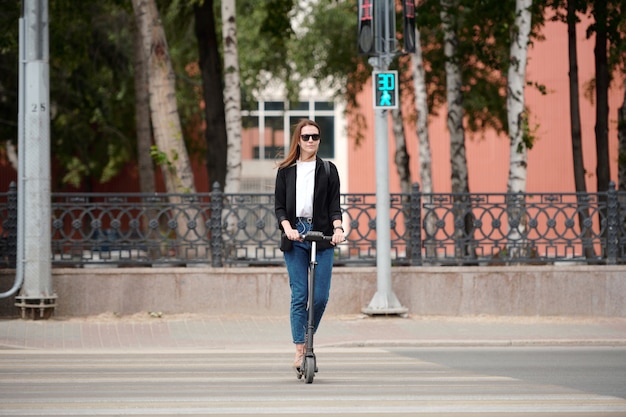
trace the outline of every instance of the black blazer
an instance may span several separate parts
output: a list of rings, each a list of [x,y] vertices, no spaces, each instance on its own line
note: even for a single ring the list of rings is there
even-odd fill
[[[313,230],[322,232],[326,235],[333,235],[333,221],[342,219],[340,203],[340,181],[336,166],[329,162],[329,171],[327,175],[324,165],[324,161],[317,156],[315,171],[315,180],[313,204]],[[296,219],[295,207],[296,203],[296,163],[287,167],[279,169],[276,176],[275,193],[275,212],[279,229],[283,230],[281,222],[286,219],[295,227]],[[291,250],[291,241],[282,238],[280,250],[285,251]],[[328,241],[318,242],[318,248],[323,249],[333,247]]]

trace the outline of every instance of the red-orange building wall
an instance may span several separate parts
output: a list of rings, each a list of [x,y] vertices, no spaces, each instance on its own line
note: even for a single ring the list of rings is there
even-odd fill
[[[533,87],[526,87],[526,103],[530,110],[530,121],[536,128],[535,134],[537,141],[528,154],[527,192],[575,192],[570,126],[567,29],[566,24],[551,22],[544,27],[545,40],[534,44],[530,49],[526,80],[545,85],[548,91],[548,95],[542,95]],[[479,136],[466,134],[466,146],[470,192],[506,192],[509,158],[509,144],[507,136],[498,136],[493,132],[486,132]],[[594,49],[595,39],[585,39],[586,22],[578,25],[578,55],[580,102],[584,159],[588,191],[596,191],[595,117],[595,105],[585,93],[587,83],[594,78]],[[367,121],[368,131],[364,133],[365,139],[358,148],[350,139],[348,191],[354,193],[363,193],[375,192],[375,160],[374,111],[372,105],[371,82],[360,95],[361,110]],[[432,163],[433,188],[435,192],[450,192],[450,168],[449,137],[446,125],[446,108],[438,109],[438,116],[429,118],[429,129]],[[623,80],[619,77],[610,85],[609,100],[609,137],[611,169],[611,179],[617,180],[617,111],[624,99]],[[413,182],[420,182],[418,154],[418,142],[414,123],[404,121]],[[394,161],[395,145],[389,119],[389,163],[390,192],[400,192],[400,185]]]

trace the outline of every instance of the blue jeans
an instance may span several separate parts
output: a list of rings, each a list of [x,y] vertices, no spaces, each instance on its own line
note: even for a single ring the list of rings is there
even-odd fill
[[[289,279],[291,294],[290,318],[293,343],[298,344],[304,343],[305,336],[308,320],[308,269],[310,260],[311,242],[302,242],[294,241],[292,250],[284,253]],[[314,331],[317,330],[328,301],[329,296],[334,253],[333,247],[322,250],[316,250],[316,256],[317,264],[315,270],[314,307]],[[296,228],[302,234],[311,230],[311,224],[298,222]]]

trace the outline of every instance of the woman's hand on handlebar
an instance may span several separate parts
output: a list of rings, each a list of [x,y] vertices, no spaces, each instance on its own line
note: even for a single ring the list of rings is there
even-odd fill
[[[289,230],[286,230],[285,228],[284,232],[287,238],[290,240],[302,241],[303,240],[301,234],[296,230],[292,228],[289,228]]]
[[[332,245],[336,245],[342,243],[346,240],[345,235],[342,229],[340,228],[335,228],[332,236],[331,243]]]

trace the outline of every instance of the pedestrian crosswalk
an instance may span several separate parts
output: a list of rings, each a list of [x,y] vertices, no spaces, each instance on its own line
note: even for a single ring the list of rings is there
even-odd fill
[[[447,416],[510,415],[626,415],[626,399],[586,392],[562,386],[537,383],[506,376],[472,372],[398,354],[392,350],[369,348],[317,349],[319,372],[311,385],[303,383],[290,368],[291,352],[251,351],[225,352],[220,350],[152,352],[51,352],[0,350],[0,416],[213,416],[292,415],[357,416],[443,415]]]

